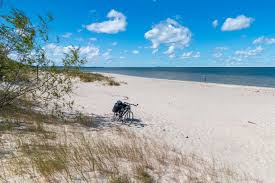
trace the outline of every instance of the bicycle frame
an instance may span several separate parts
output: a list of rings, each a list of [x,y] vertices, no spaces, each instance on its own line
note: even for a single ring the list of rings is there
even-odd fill
[[[134,118],[134,115],[132,111],[131,110],[131,106],[138,106],[138,104],[132,104],[125,102],[123,103],[127,105],[126,106],[122,112],[114,113],[114,119],[120,121],[124,122],[128,121],[132,122]]]

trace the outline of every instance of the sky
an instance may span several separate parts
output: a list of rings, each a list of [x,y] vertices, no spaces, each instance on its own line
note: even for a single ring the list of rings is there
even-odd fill
[[[72,45],[80,48],[80,54],[88,60],[85,66],[110,67],[215,67],[233,67],[253,66],[257,67],[270,66],[275,66],[275,0],[269,0],[145,0],[40,0],[2,0],[3,4],[0,13],[4,13],[13,7],[22,10],[35,22],[37,15],[45,15],[50,12],[54,17],[54,21],[49,25],[51,41],[43,46],[49,57],[59,64],[63,55]],[[60,42],[55,42],[58,35]]]

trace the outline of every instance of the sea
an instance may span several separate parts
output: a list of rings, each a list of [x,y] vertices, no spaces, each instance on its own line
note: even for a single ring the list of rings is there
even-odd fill
[[[150,78],[154,78],[174,80],[192,81],[201,82],[216,83],[223,84],[251,86],[275,88],[275,67],[83,67],[81,71],[90,72],[97,72],[112,73],[132,76],[136,76]]]

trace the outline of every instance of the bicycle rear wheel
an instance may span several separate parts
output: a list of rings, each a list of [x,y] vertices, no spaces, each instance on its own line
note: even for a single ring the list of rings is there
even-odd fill
[[[123,119],[124,122],[132,122],[133,120],[133,112],[131,111],[127,111],[124,116]]]

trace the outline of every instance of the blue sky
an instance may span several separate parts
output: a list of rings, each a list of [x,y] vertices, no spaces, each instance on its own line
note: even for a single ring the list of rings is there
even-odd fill
[[[58,45],[53,41],[45,46],[49,57],[58,61],[71,45],[80,46],[81,54],[87,58],[88,62],[85,66],[163,66],[167,67],[182,66],[275,66],[275,1],[271,0],[180,0],[83,0],[76,1],[72,0],[4,0],[4,6],[2,12],[13,7],[24,11],[35,21],[35,15],[51,12],[55,19],[50,25],[50,34],[52,38],[59,36],[61,41]]]

